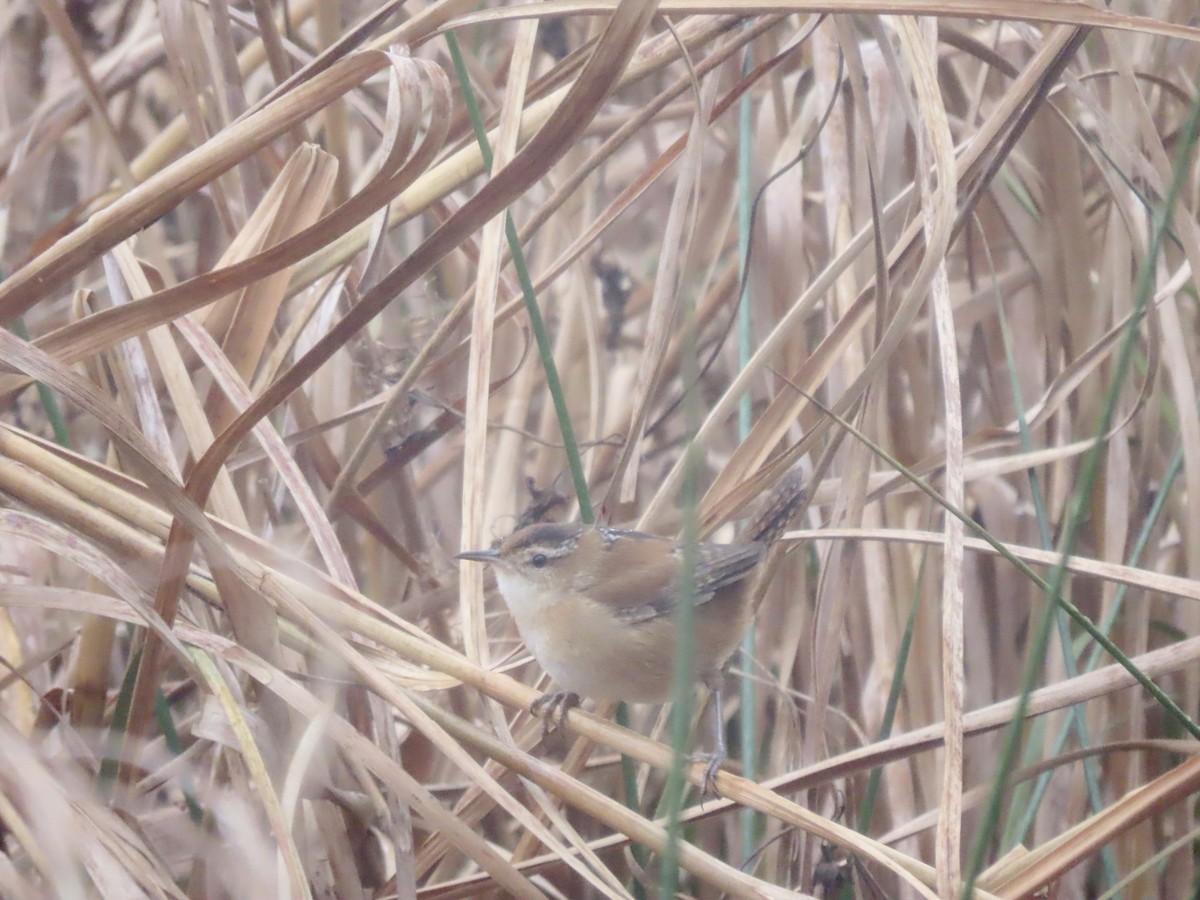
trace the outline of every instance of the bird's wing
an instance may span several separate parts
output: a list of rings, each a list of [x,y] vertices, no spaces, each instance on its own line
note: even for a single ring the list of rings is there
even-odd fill
[[[683,561],[683,547],[675,546],[671,554],[650,551],[640,559],[632,560],[624,553],[622,570],[605,573],[606,596],[615,599],[617,617],[630,624],[647,621],[672,612],[679,600],[678,570]],[[740,545],[698,544],[693,582],[695,603],[699,605],[711,599],[718,591],[743,579],[761,559],[762,546],[758,544]],[[619,540],[626,534],[613,531],[610,539]]]

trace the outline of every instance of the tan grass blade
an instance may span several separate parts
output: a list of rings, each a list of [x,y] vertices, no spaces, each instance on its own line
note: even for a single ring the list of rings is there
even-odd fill
[[[990,0],[846,0],[836,3],[805,0],[744,0],[733,4],[722,0],[665,0],[661,5],[662,12],[692,15],[714,14],[735,9],[742,15],[762,15],[785,12],[834,13],[865,13],[922,16],[947,16],[992,19],[996,18],[1128,30],[1195,41],[1200,40],[1200,29],[1163,22],[1147,17],[1127,15],[1074,3],[1066,4],[1052,0],[1012,0],[1003,4]],[[547,0],[543,3],[485,11],[458,18],[457,23],[495,22],[510,18],[545,17],[569,14],[599,14],[611,10],[618,0]]]

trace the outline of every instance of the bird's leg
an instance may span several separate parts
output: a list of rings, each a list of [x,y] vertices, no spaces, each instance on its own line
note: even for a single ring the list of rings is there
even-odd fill
[[[723,699],[723,675],[719,674],[711,679],[706,679],[713,701],[713,713],[715,721],[715,732],[712,751],[707,753],[698,753],[693,756],[693,762],[705,762],[701,797],[718,796],[716,788],[716,777],[727,756],[727,750],[724,732]]]
[[[531,715],[542,717],[542,730],[544,736],[556,730],[562,726],[570,709],[580,706],[581,702],[579,695],[568,691],[551,691],[543,694],[532,703],[530,707]]]

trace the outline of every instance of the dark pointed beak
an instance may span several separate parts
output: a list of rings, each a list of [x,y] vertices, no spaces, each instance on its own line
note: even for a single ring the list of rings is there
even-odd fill
[[[456,559],[474,561],[486,563],[495,562],[499,555],[497,550],[478,550],[476,551],[465,551],[457,554]]]

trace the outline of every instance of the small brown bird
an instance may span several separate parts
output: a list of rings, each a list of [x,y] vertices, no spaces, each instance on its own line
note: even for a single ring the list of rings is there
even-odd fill
[[[679,574],[683,561],[683,545],[668,538],[596,525],[541,523],[522,528],[491,550],[462,552],[457,558],[493,564],[498,584],[526,645],[541,665],[564,690],[543,695],[533,704],[532,713],[545,715],[545,727],[552,731],[581,696],[601,700],[657,704],[670,698],[678,625],[674,612],[679,598]],[[717,730],[714,751],[706,756],[705,786],[708,791],[725,756],[721,694],[724,667],[753,620],[757,578],[766,551],[791,520],[805,496],[798,475],[784,477],[744,544],[698,544],[693,582],[694,611],[693,676],[713,692]]]

